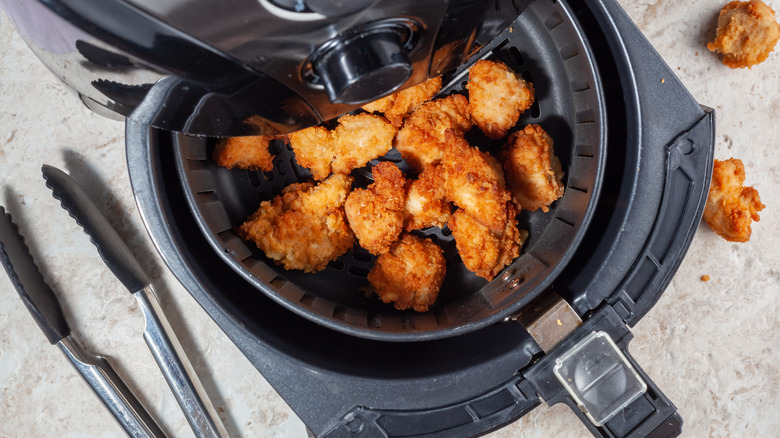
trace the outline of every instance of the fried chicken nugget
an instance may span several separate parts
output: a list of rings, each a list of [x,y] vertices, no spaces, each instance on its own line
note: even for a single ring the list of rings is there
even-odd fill
[[[512,197],[506,188],[504,173],[500,163],[490,154],[470,145],[463,138],[451,137],[445,157],[442,162],[444,186],[446,198],[460,208],[466,211],[476,220],[494,232],[499,232],[506,227],[507,203]]]
[[[715,40],[707,44],[708,50],[724,54],[723,64],[733,69],[738,68],[749,68],[766,60],[780,38],[780,26],[775,18],[775,11],[761,0],[752,0],[750,1],[733,1],[725,5],[719,14],[717,34]]]
[[[333,131],[335,153],[332,165],[333,172],[347,174],[352,170],[366,165],[369,161],[385,154],[391,149],[397,128],[391,124],[383,117],[371,114],[348,115],[338,118],[339,125]]]
[[[212,154],[212,158],[218,165],[229,169],[234,168],[238,168],[252,170],[261,170],[267,172],[273,170],[273,163],[274,155],[269,152],[270,141],[274,139],[274,136],[258,136],[231,137],[219,140]]]
[[[442,83],[441,77],[434,77],[424,82],[390,95],[370,103],[361,108],[368,112],[376,112],[383,113],[386,118],[394,125],[398,127],[402,125],[404,118],[408,116],[414,109],[424,102],[428,101],[434,97],[441,89]]]
[[[528,235],[527,231],[517,229],[516,211],[510,203],[507,209],[507,218],[505,228],[498,232],[492,231],[484,226],[471,215],[462,209],[458,209],[451,217],[448,224],[456,243],[459,254],[466,268],[478,275],[490,281],[505,267],[518,257],[520,250]]]
[[[337,258],[346,253],[355,244],[355,237],[348,225],[343,206],[353,178],[345,175],[335,174],[316,186],[310,183],[293,184],[285,188],[282,194],[269,201],[262,202],[259,209],[238,228],[238,235],[245,240],[252,241],[270,258],[287,269],[297,269],[308,273],[323,270],[329,261]]]
[[[427,164],[439,164],[444,156],[444,152],[447,147],[448,132],[452,135],[461,136],[471,128],[471,118],[466,97],[457,94],[423,103],[405,119],[404,124],[395,137],[394,146],[417,172],[422,172]]]
[[[534,211],[540,208],[545,212],[549,211],[549,206],[564,195],[563,174],[560,160],[554,155],[552,138],[538,125],[528,125],[523,130],[512,134],[499,156],[502,161],[509,190],[518,209],[522,208],[530,211]]]
[[[704,213],[704,218],[709,227],[726,240],[733,242],[748,242],[751,235],[751,222],[760,220],[759,212],[766,206],[761,203],[758,191],[752,187],[744,187],[745,172],[742,160],[731,158],[724,161],[715,160],[711,185]]]
[[[496,140],[505,137],[510,129],[517,123],[519,116],[534,103],[534,89],[532,85],[516,74],[504,63],[486,60],[478,60],[469,70],[469,80],[466,86],[469,92],[469,105],[473,122],[488,138]]]
[[[332,172],[332,163],[334,155],[333,147],[332,134],[327,128],[320,126],[316,126],[301,130],[288,134],[288,139],[295,154],[295,160],[301,166],[310,170],[313,178],[317,181],[321,181],[328,177]]]
[[[403,228],[403,212],[406,180],[403,173],[395,164],[388,162],[382,162],[372,168],[372,175],[375,181],[365,189],[355,189],[347,196],[345,204],[345,210],[349,225],[356,236],[360,245],[374,255],[378,255],[388,252],[391,246],[398,238]]]
[[[393,303],[396,309],[403,310],[411,308],[419,312],[425,312],[433,305],[437,297],[446,273],[446,262],[441,248],[430,240],[420,238],[411,234],[403,233],[399,241],[395,243],[389,252],[381,255],[377,258],[376,263],[368,275],[368,280],[381,300],[386,303]]]
[[[364,166],[371,160],[382,156],[392,148],[392,143],[397,129],[383,117],[371,114],[361,114],[357,115],[345,115],[338,119],[339,124],[332,132],[321,126],[308,128],[289,134],[288,138],[293,149],[298,164],[310,170],[314,179],[320,181],[326,178],[332,173],[348,174],[353,169]]]
[[[404,220],[404,230],[409,231],[435,226],[444,228],[451,214],[452,208],[451,203],[446,199],[443,170],[442,166],[427,165],[423,171],[416,180],[407,181],[406,196],[403,210]]]

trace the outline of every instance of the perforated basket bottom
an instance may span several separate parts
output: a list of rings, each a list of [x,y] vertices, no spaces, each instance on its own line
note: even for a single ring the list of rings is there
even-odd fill
[[[406,341],[439,338],[477,329],[506,316],[543,291],[563,268],[581,239],[596,201],[605,155],[606,131],[603,98],[593,58],[565,3],[538,0],[505,32],[482,50],[476,57],[501,60],[534,84],[537,103],[519,119],[517,129],[532,123],[540,124],[554,138],[554,148],[565,172],[565,196],[553,204],[549,213],[522,211],[518,217],[519,227],[531,232],[520,256],[490,283],[465,269],[448,229],[432,228],[415,232],[419,236],[431,239],[443,248],[447,265],[447,275],[436,304],[427,312],[399,311],[365,293],[368,274],[376,258],[358,246],[315,275],[284,270],[265,257],[261,250],[237,237],[233,230],[258,208],[261,201],[272,199],[287,185],[309,179],[309,172],[296,164],[292,150],[281,142],[272,142],[275,170],[263,173],[220,168],[209,159],[215,140],[182,135],[176,136],[175,149],[178,169],[188,202],[205,237],[226,263],[261,291],[291,310],[331,328],[371,339]],[[370,183],[370,167],[383,159],[394,162],[412,178],[413,174],[396,150],[352,173],[355,178],[354,187],[364,187]],[[463,91],[468,69],[464,67],[444,78],[446,86],[441,95]],[[475,128],[466,136],[470,143],[494,153],[501,143],[488,140]]]

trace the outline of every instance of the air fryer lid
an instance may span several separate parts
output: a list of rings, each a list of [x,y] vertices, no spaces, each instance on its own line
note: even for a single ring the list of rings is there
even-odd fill
[[[327,120],[404,86],[411,86],[460,65],[474,50],[503,30],[532,0],[499,0],[487,2],[468,0],[363,0],[35,0],[4,2],[6,11],[38,57],[96,113],[114,118],[125,117],[158,128],[197,135],[228,136],[288,133]]]
[[[368,284],[366,276],[373,264],[375,257],[359,247],[329,265],[324,271],[314,274],[287,271],[277,266],[252,244],[243,243],[232,230],[255,211],[261,201],[270,199],[291,183],[306,180],[309,172],[296,164],[292,150],[280,142],[276,143],[274,171],[266,173],[219,168],[210,160],[213,140],[183,135],[175,136],[177,164],[189,205],[202,231],[213,248],[227,264],[258,289],[292,311],[333,329],[372,339],[406,341],[441,338],[479,329],[507,317],[546,289],[566,264],[582,238],[597,200],[605,157],[606,123],[601,85],[589,46],[566,3],[540,0],[535,2],[501,35],[474,58],[500,59],[533,83],[536,91],[536,104],[519,120],[518,127],[537,122],[553,137],[555,153],[561,160],[564,171],[565,193],[547,212],[521,212],[518,226],[531,232],[520,256],[490,283],[467,271],[460,260],[448,229],[429,228],[418,233],[444,247],[447,264],[447,275],[436,303],[429,312],[399,311],[361,292]],[[468,74],[466,66],[446,77],[443,95],[462,89]],[[470,143],[491,151],[501,145],[481,137],[475,127],[469,135]],[[353,172],[358,187],[370,183],[370,169],[364,168]],[[395,150],[380,159],[396,162],[404,171],[409,169]]]

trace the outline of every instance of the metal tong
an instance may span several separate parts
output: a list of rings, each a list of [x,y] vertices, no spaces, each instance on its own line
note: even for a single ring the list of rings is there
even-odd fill
[[[145,321],[144,338],[178,403],[197,437],[228,437],[227,433],[164,313],[152,289],[150,280],[123,240],[90,198],[74,179],[62,171],[52,166],[44,165],[42,171],[46,184],[52,191],[54,196],[90,237],[106,265],[135,297],[143,313]]]
[[[0,260],[25,305],[51,344],[56,344],[119,423],[127,434],[132,437],[165,437],[164,433],[104,357],[93,355],[83,349],[72,335],[57,298],[52,290],[44,281],[32,257],[24,240],[9,214],[0,205]]]
[[[136,298],[145,318],[144,339],[197,437],[228,437],[227,433],[175,334],[170,326],[152,289],[150,280],[125,243],[89,197],[73,178],[55,167],[44,165],[41,171],[54,196],[91,238],[106,265]],[[127,433],[133,437],[161,437],[165,435],[156,423],[105,360],[87,353],[72,339],[57,299],[53,292],[45,283],[9,215],[0,206],[0,238],[1,260],[24,302],[50,342],[57,344],[101,399]]]

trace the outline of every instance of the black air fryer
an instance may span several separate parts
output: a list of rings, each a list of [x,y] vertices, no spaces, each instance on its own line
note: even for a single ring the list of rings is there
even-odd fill
[[[85,81],[91,88],[82,98],[128,116],[126,135],[129,172],[140,211],[160,254],[180,281],[298,415],[315,437],[446,437],[482,435],[513,422],[542,403],[567,403],[596,437],[676,436],[682,432],[682,417],[629,354],[630,328],[655,304],[682,261],[703,213],[712,169],[715,113],[696,103],[614,0],[447,2],[232,0],[217,8],[205,0],[177,2],[185,6],[112,1],[105,4],[153,17],[144,44],[124,45],[121,23],[106,23],[84,6],[90,1],[41,0],[49,9],[93,37],[77,40],[75,48],[99,72],[155,70],[163,77],[149,86],[105,77]],[[399,311],[359,292],[375,259],[358,247],[315,275],[283,270],[236,236],[232,229],[285,186],[309,177],[285,144],[276,142],[273,172],[219,169],[209,158],[218,135],[286,132],[352,110],[363,101],[443,73],[443,94],[462,92],[469,64],[478,59],[501,60],[535,84],[537,101],[517,125],[539,124],[552,135],[565,172],[565,195],[546,212],[522,212],[517,221],[531,233],[518,258],[489,283],[463,269],[448,230],[430,229],[419,232],[444,247],[448,275],[435,306],[427,313]],[[357,185],[370,183],[370,166],[384,160],[406,165],[394,151],[354,173]],[[468,141],[490,151],[495,145],[471,133]],[[182,56],[160,59],[161,50],[174,47]],[[253,10],[244,18],[227,5],[240,5]],[[374,62],[355,54],[363,42]],[[233,64],[211,64],[215,53]],[[345,71],[332,68],[329,59],[340,59]],[[194,55],[202,55],[202,69],[193,69]]]

